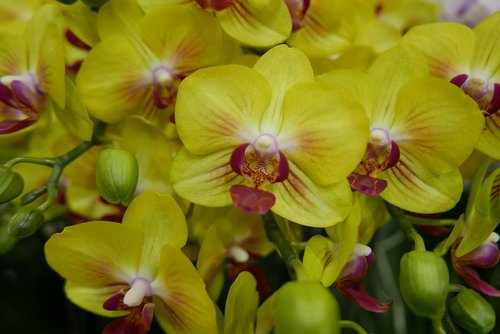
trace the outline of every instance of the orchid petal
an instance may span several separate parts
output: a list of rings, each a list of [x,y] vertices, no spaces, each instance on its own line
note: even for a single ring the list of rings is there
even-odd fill
[[[428,166],[429,171],[439,175],[459,166],[469,156],[477,142],[484,125],[484,118],[474,101],[463,93],[461,89],[442,80],[431,78],[409,80],[401,89],[395,107],[396,112],[394,118],[393,127],[389,131],[392,138],[400,147],[408,152],[423,165]]]
[[[61,6],[61,10],[68,28],[82,41],[89,46],[97,44],[100,39],[98,32],[96,28],[97,24],[97,13],[91,9],[91,8],[80,1],[79,1],[71,6]]]
[[[7,75],[18,75],[26,72],[27,70],[26,66],[27,62],[26,55],[26,46],[23,39],[21,35],[12,34],[7,32],[2,32],[0,35],[0,77]]]
[[[361,219],[359,229],[359,236],[357,242],[364,245],[368,245],[376,231],[387,223],[391,217],[383,200],[378,196],[368,196],[358,192],[353,195],[358,198],[363,209],[361,212]]]
[[[37,10],[35,15],[26,28],[25,33],[25,38],[29,46],[28,55],[29,67],[30,71],[35,72],[37,79],[42,87],[54,100],[60,108],[64,108],[65,98],[65,86],[64,77],[65,73],[64,52],[62,38],[62,25],[63,19],[59,9],[55,4],[47,4]]]
[[[142,39],[155,55],[167,63],[169,67],[181,73],[186,74],[200,68],[211,66],[221,62],[224,52],[220,51],[223,46],[222,32],[214,17],[208,12],[201,9],[192,3],[191,5],[165,5],[156,7],[144,16],[140,22],[141,35]]]
[[[176,106],[176,123],[179,134],[185,146],[193,154],[205,154],[232,147],[233,148],[243,143],[253,141],[257,135],[260,120],[268,105],[270,98],[270,91],[269,86],[263,77],[255,71],[240,65],[225,65],[200,70],[184,79],[180,86]]]
[[[343,220],[352,208],[352,194],[349,186],[347,180],[328,185],[320,185],[316,184],[309,178],[305,174],[301,169],[292,162],[289,162],[290,173],[287,179],[283,182],[274,184],[270,190],[276,196],[276,203],[271,210],[281,216],[302,225],[308,226],[319,227],[331,226]]]
[[[286,43],[292,46],[296,47],[304,51],[308,56],[315,57],[323,57],[332,55],[348,47],[352,42],[357,31],[358,26],[357,19],[357,11],[352,3],[343,1],[321,0],[310,1],[310,4],[301,23],[302,27],[292,33]]]
[[[100,287],[91,287],[74,284],[72,281],[67,281],[64,287],[66,295],[71,302],[88,311],[102,316],[111,317],[124,316],[129,312],[123,311],[110,311],[103,308],[103,303],[116,293],[123,289],[124,290],[128,289],[128,284],[119,284]]]
[[[244,178],[234,172],[230,165],[230,157],[232,153],[232,149],[225,150],[202,156],[193,155],[183,148],[177,155],[172,164],[171,179],[174,189],[180,196],[194,203],[211,207],[224,206],[231,205],[232,202],[229,190],[231,185],[245,183]]]
[[[190,2],[193,0],[137,0],[138,3],[145,12],[149,12],[149,10],[159,5],[163,5],[167,3],[170,4],[185,4]]]
[[[134,154],[137,158],[139,166],[139,179],[137,188],[137,192],[147,189],[156,191],[162,193],[172,195],[173,189],[170,183],[170,169],[172,161],[173,149],[171,144],[165,136],[161,129],[138,116],[129,116],[121,122],[121,147]]]
[[[72,134],[84,141],[90,141],[93,133],[93,124],[86,109],[77,93],[76,88],[73,82],[66,77],[65,84],[66,89],[64,109],[59,108],[57,104],[54,104],[54,110],[58,118],[61,122],[68,130]]]
[[[283,115],[282,108],[283,101],[286,93],[290,88],[299,83],[305,83],[314,81],[313,71],[309,61],[305,54],[300,50],[283,45],[280,45],[270,50],[259,59],[253,68],[267,79],[272,91],[272,98],[260,124],[260,128],[261,132],[275,133],[280,129]]]
[[[370,110],[376,102],[377,97],[376,93],[378,84],[372,77],[365,73],[357,70],[351,70],[342,69],[338,70],[334,70],[323,74],[317,77],[319,82],[323,82],[332,87],[335,91],[345,95],[361,104],[364,108],[368,116],[371,114]]]
[[[349,282],[342,282],[342,284],[337,286],[338,290],[354,303],[358,305],[368,311],[373,312],[380,313],[388,311],[390,308],[391,303],[381,303],[376,299],[368,295],[365,289],[361,283],[348,281]]]
[[[473,178],[474,182],[479,182],[481,185],[474,197],[475,198],[471,198],[473,205],[467,210],[465,219],[466,223],[464,237],[460,243],[456,251],[456,256],[461,257],[473,251],[482,245],[496,229],[500,221],[499,213],[500,209],[498,203],[494,201],[498,199],[498,195],[493,195],[496,190],[500,187],[500,168],[496,168],[486,179],[478,178]],[[490,166],[487,163],[481,167]],[[486,173],[486,168],[482,170]]]
[[[402,46],[398,46],[387,51],[380,55],[368,69],[368,74],[371,75],[377,84],[377,99],[373,106],[367,109],[370,114],[369,118],[373,127],[385,128],[390,127],[397,112],[395,107],[400,88],[411,78],[416,77],[424,77],[428,75],[427,65],[424,57],[416,50],[411,50]]]
[[[224,282],[224,261],[226,254],[226,247],[221,240],[216,226],[212,225],[206,232],[201,243],[197,261],[196,264],[197,269],[206,285],[208,293],[213,300],[217,300],[223,288]]]
[[[259,295],[256,289],[257,285],[255,278],[251,273],[244,271],[238,275],[238,276],[231,286],[229,290],[225,306],[224,333],[227,334],[239,334],[254,333],[254,323],[259,302]]]
[[[97,287],[127,283],[135,277],[142,245],[141,238],[136,237],[139,232],[116,223],[101,221],[94,221],[66,227],[61,233],[54,234],[45,245],[45,253],[48,264],[62,276],[78,286]]]
[[[77,77],[77,87],[81,98],[92,116],[109,123],[114,123],[119,121],[127,115],[136,111],[148,94],[151,80],[147,63],[125,37],[116,37],[97,44],[89,53],[84,61]]]
[[[445,22],[422,25],[412,28],[402,39],[403,44],[419,50],[424,54],[428,62],[430,74],[447,80],[448,81],[457,75],[463,73],[469,73],[470,58],[472,57],[475,38],[473,31],[469,28],[463,25],[452,22]]]
[[[303,262],[305,268],[311,276],[311,279],[320,280],[322,284],[328,287],[336,281],[350,257],[356,245],[358,237],[358,228],[361,218],[361,209],[359,200],[355,199],[353,208],[347,219],[338,224],[327,229],[328,234],[335,239],[334,240],[320,236],[315,236],[308,241],[304,255]]]
[[[161,260],[158,275],[151,285],[154,292],[153,301],[155,305],[155,316],[162,328],[169,333],[184,333],[188,334],[193,333],[217,333],[216,316],[215,309],[213,303],[205,290],[205,286],[201,278],[195,268],[186,256],[178,249],[166,243],[161,250]]]
[[[257,334],[267,334],[271,333],[274,327],[277,307],[277,299],[278,293],[275,292],[264,301],[257,311],[256,323],[255,332]]]
[[[160,261],[160,251],[165,243],[180,248],[184,246],[187,240],[187,227],[184,215],[182,211],[174,199],[167,195],[162,195],[152,191],[145,191],[134,198],[124,215],[122,225],[133,230],[140,231],[143,236],[143,244],[138,272],[140,276],[151,277],[155,277]]]
[[[476,35],[476,43],[474,47],[474,53],[471,60],[471,71],[477,71],[489,74],[489,77],[496,77],[500,80],[500,70],[499,66],[500,62],[500,37],[498,33],[500,28],[500,13],[497,12],[482,21],[474,28],[474,32]]]
[[[303,84],[292,87],[286,94],[283,103],[283,117],[282,128],[278,138],[280,148],[290,160],[294,162],[310,179],[319,184],[329,184],[341,181],[354,170],[365,153],[369,130],[369,122],[364,110],[359,104],[339,94],[326,85],[312,84]]]
[[[139,20],[145,15],[135,0],[109,0],[100,8],[97,18],[97,27],[100,38],[103,40],[114,37],[121,36],[127,37],[135,45],[140,45],[139,38],[140,35]]]
[[[500,112],[497,112],[485,118],[485,129],[482,134],[477,144],[477,149],[486,154],[498,160],[500,159]]]
[[[458,201],[462,192],[463,183],[461,175],[458,169],[454,169],[441,175],[436,175],[432,173],[409,152],[405,149],[401,149],[400,160],[397,165],[378,175],[381,179],[387,180],[388,184],[387,188],[381,193],[381,197],[385,200],[403,209],[414,212],[421,213],[434,213],[447,211],[453,207]]]
[[[500,291],[489,284],[480,278],[479,274],[473,269],[468,267],[463,267],[459,269],[456,268],[462,278],[472,287],[482,293],[486,295],[496,297],[500,297]]]
[[[234,0],[228,8],[216,13],[216,17],[222,27],[229,36],[244,44],[261,47],[274,45],[286,40],[291,31],[292,25],[290,16],[285,2],[280,0]]]

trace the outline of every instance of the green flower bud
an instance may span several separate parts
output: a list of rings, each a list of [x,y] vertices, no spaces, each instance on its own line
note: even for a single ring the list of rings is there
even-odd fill
[[[127,151],[122,149],[111,148],[102,151],[97,161],[96,174],[96,178],[98,189],[105,200],[113,204],[120,204],[126,206],[130,203],[134,194],[138,180],[138,163],[134,155]]]
[[[33,234],[37,231],[44,221],[43,211],[38,208],[33,209],[23,209],[15,214],[9,221],[7,229],[9,234],[14,237],[20,238],[24,238],[29,236]]]
[[[414,313],[420,316],[434,319],[439,317],[444,313],[449,283],[449,275],[446,263],[440,256],[433,252],[427,251],[412,251],[403,255],[400,264],[400,274],[399,278],[401,291],[404,301]]]
[[[274,334],[335,334],[340,333],[339,319],[340,315],[338,303],[330,291],[318,282],[293,281],[285,284],[279,291],[277,298],[277,309]]]
[[[453,319],[455,321],[462,327],[468,331],[475,334],[485,334],[490,332],[494,328],[496,319],[495,311],[492,307],[482,296],[472,289],[467,289],[461,291],[449,301],[449,312]]]
[[[0,166],[0,204],[6,203],[19,196],[22,192],[24,188],[24,180],[20,174],[4,166]]]

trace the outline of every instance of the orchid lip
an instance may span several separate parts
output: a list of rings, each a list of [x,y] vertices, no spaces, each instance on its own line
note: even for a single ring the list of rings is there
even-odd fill
[[[272,193],[262,190],[255,188],[248,187],[243,185],[233,185],[230,189],[231,198],[235,207],[243,211],[253,214],[263,215],[267,213],[275,203],[276,199]]]

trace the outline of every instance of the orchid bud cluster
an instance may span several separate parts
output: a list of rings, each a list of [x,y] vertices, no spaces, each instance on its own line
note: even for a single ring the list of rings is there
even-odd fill
[[[412,0],[43,0],[18,2],[7,0],[0,4],[0,164],[0,250],[7,257],[10,249],[22,246],[21,239],[36,235],[44,238],[45,262],[65,280],[64,295],[82,310],[113,319],[103,329],[104,334],[147,333],[340,333],[343,327],[366,333],[354,320],[340,320],[353,314],[362,324],[365,313],[416,314],[438,333],[446,332],[447,323],[474,333],[493,332],[496,316],[485,296],[500,297],[499,285],[475,268],[495,271],[500,258],[498,228],[500,213],[500,6],[480,1]],[[410,243],[399,248],[397,262],[388,255],[403,234]],[[418,231],[432,231],[434,236],[420,235]]]

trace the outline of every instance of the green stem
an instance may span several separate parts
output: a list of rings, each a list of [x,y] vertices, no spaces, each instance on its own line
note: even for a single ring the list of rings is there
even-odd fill
[[[414,246],[415,250],[424,251],[426,250],[424,241],[422,237],[418,233],[413,226],[411,222],[406,215],[403,210],[386,202],[387,208],[391,215],[397,222],[405,234],[408,239],[414,242]]]
[[[284,235],[282,231],[274,218],[272,212],[268,212],[268,213],[262,216],[264,226],[268,240],[272,242],[276,246],[281,257],[283,259],[292,279],[301,280],[307,276],[303,265],[288,239]]]
[[[456,224],[457,220],[455,219],[431,219],[416,217],[407,216],[408,220],[413,224],[418,225],[441,226],[452,226]]]
[[[21,163],[28,163],[42,165],[50,167],[53,167],[55,163],[54,159],[50,158],[44,158],[24,157],[16,157],[4,164],[5,167],[10,168],[15,165]]]
[[[28,158],[16,158],[10,161],[11,165],[19,162],[23,162],[43,164],[52,167],[52,171],[48,179],[47,184],[40,188],[34,190],[25,195],[22,200],[23,205],[26,205],[47,192],[48,196],[47,200],[40,207],[44,212],[54,201],[58,195],[58,183],[66,166],[90,149],[90,148],[99,143],[103,140],[103,136],[107,126],[105,123],[100,122],[95,125],[93,136],[91,140],[83,142],[66,153],[55,158],[50,159]]]
[[[353,321],[349,320],[340,320],[339,323],[340,327],[344,328],[348,328],[353,330],[357,332],[359,334],[368,334],[360,325]]]
[[[442,323],[442,319],[440,318],[432,320],[433,327],[436,334],[447,334],[446,330],[444,328]]]
[[[291,241],[291,246],[295,249],[300,250],[304,250],[306,248],[307,242],[301,241]]]

